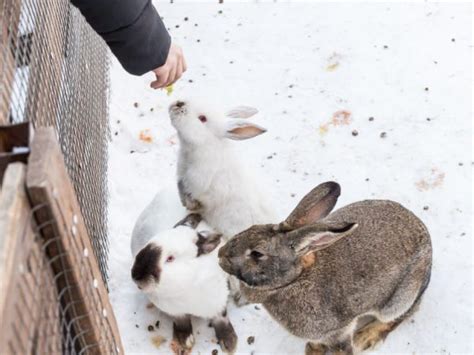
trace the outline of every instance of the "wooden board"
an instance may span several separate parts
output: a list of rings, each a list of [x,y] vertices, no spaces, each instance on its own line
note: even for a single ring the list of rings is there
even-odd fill
[[[71,269],[67,281],[76,286],[74,294],[78,295],[76,304],[78,313],[82,315],[77,321],[77,326],[83,330],[88,330],[83,335],[83,341],[90,345],[98,345],[92,352],[101,354],[124,353],[120,338],[118,328],[105,285],[102,280],[97,261],[94,256],[92,247],[72,184],[68,176],[61,151],[54,130],[50,128],[38,128],[35,133],[31,146],[31,151],[28,166],[26,182],[28,192],[33,206],[46,206],[38,211],[35,215],[39,224],[54,220],[54,227],[43,229],[43,235],[45,239],[59,237],[59,250],[49,249],[50,257],[55,257],[54,253],[67,251],[63,258],[67,269]]]
[[[20,162],[9,165],[6,171],[3,188],[0,197],[0,346],[0,354],[5,355],[9,354],[58,353],[62,352],[61,343],[61,331],[58,299],[58,295],[54,280],[54,275],[43,252],[41,239],[37,238],[31,222],[31,210],[25,189],[25,182],[26,166]]]

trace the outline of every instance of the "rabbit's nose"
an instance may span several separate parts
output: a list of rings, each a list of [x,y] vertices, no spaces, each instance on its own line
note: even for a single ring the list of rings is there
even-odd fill
[[[185,102],[181,101],[177,101],[175,105],[176,105],[176,107],[180,108],[184,106],[185,104]]]

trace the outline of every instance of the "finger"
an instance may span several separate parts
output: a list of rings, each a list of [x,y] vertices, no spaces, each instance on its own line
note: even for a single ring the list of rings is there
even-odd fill
[[[178,65],[175,78],[173,82],[173,83],[180,79],[182,77],[183,71],[183,64],[181,61]]]
[[[169,68],[167,67],[162,71],[156,72],[157,78],[158,79],[153,82],[152,81],[151,87],[154,89],[163,88],[168,81],[169,75]]]
[[[177,69],[178,69],[177,67],[178,63],[175,64],[170,71],[170,73],[167,80],[166,84],[164,85],[165,87],[170,85],[174,83],[176,81]]]
[[[182,58],[183,69],[183,73],[187,71],[187,65],[184,55]]]

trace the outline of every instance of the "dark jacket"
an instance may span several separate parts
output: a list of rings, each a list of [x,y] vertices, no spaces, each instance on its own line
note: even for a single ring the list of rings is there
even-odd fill
[[[134,75],[141,75],[164,64],[168,54],[171,42],[170,37],[158,13],[149,0],[71,0],[72,4],[79,8],[79,9],[93,29],[104,39],[125,70]]]

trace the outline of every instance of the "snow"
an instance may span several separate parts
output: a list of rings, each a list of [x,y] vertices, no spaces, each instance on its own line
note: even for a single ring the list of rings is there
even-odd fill
[[[277,196],[279,214],[283,218],[310,189],[323,181],[336,180],[343,186],[338,206],[370,197],[396,200],[415,212],[427,225],[431,233],[434,251],[432,280],[418,312],[392,333],[375,349],[375,353],[472,353],[472,212],[469,197],[472,191],[471,128],[471,27],[472,8],[471,4],[391,3],[351,4],[347,3],[249,4],[199,4],[158,2],[157,6],[175,41],[184,47],[189,70],[168,98],[165,92],[150,90],[151,74],[138,78],[126,74],[115,60],[112,67],[111,126],[109,176],[110,182],[110,294],[127,354],[170,353],[171,324],[165,315],[146,307],[147,301],[131,281],[130,235],[138,215],[161,187],[173,182],[175,178],[177,139],[166,112],[167,105],[173,100],[198,92],[229,107],[245,104],[256,107],[261,111],[256,121],[268,129],[267,133],[253,140],[239,143],[243,158],[268,177]],[[238,354],[302,354],[305,341],[288,334],[262,310],[251,305],[241,308],[230,307],[229,314],[239,336]],[[212,330],[205,321],[195,320],[194,327],[197,340],[193,354],[209,354],[218,347]],[[169,340],[157,349],[150,341],[157,334]],[[158,331],[148,332],[147,326],[161,321]],[[248,336],[255,336],[255,344],[247,344]]]

